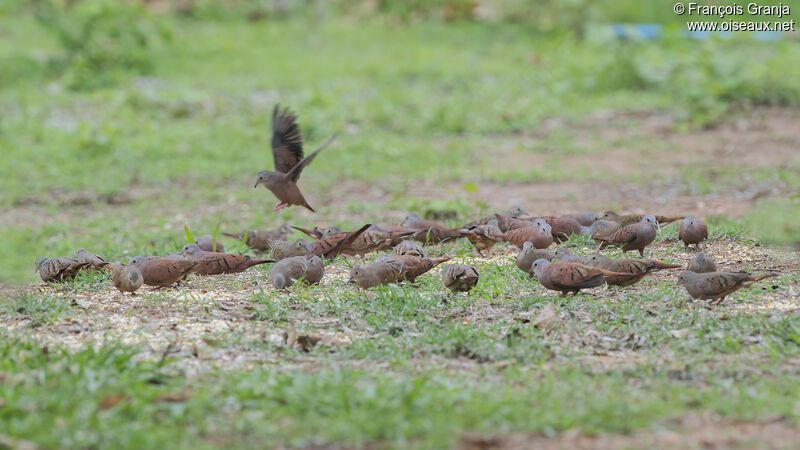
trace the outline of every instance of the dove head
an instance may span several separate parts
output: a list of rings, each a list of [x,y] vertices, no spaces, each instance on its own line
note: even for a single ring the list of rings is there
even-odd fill
[[[525,252],[530,251],[533,247],[533,245],[531,241],[525,241],[523,244],[523,246],[522,251]]]
[[[618,214],[613,211],[609,210],[605,211],[601,217],[601,219],[610,220],[614,221],[617,217],[618,219]]]
[[[130,259],[129,264],[134,265],[140,265],[147,261],[146,257],[140,256],[135,256]]]
[[[658,226],[658,224],[654,216],[649,214],[648,214],[643,217],[641,221],[642,223],[646,223],[656,227]]]
[[[309,246],[310,242],[302,238],[297,240],[294,244],[295,248],[300,249],[307,251]]]
[[[282,224],[278,229],[279,232],[285,234],[292,234],[294,231],[291,226],[290,224]]]
[[[78,248],[76,251],[76,256],[81,257],[79,256],[84,255],[88,254],[87,250],[83,248]]]
[[[692,277],[696,275],[693,272],[685,271],[679,275],[677,283],[680,285],[686,285],[687,281],[688,283]]]
[[[685,217],[683,221],[683,225],[686,227],[688,227],[694,224],[694,218],[692,217]]]
[[[539,277],[542,275],[544,268],[548,266],[551,263],[545,259],[541,258],[533,262],[531,268],[535,274]]]
[[[600,220],[600,216],[597,214],[593,212],[589,213],[587,213],[587,215],[593,223],[599,220]]]
[[[559,247],[559,248],[554,249],[553,254],[557,257],[561,258],[562,257],[569,256],[573,255],[572,252],[565,248],[563,248]]]
[[[420,216],[415,213],[411,212],[411,213],[406,214],[402,223],[401,224],[402,226],[406,226],[408,222],[416,220],[421,220]]]
[[[322,238],[328,237],[334,235],[341,234],[343,231],[339,228],[335,226],[326,227],[322,234]]]
[[[506,215],[513,218],[516,218],[527,215],[527,212],[522,209],[520,205],[514,205],[507,211]]]
[[[273,286],[279,289],[283,289],[290,285],[291,283],[283,274],[279,273],[275,273],[272,277]]]
[[[201,252],[202,251],[199,246],[195,243],[190,243],[185,245],[182,249],[181,254],[185,256],[190,255]]]
[[[606,256],[598,253],[599,254],[594,254],[589,257],[589,260],[592,261],[608,261],[611,259]]]
[[[50,258],[44,257],[38,257],[35,263],[37,271],[41,269],[41,266]]]
[[[348,279],[348,283],[354,283],[355,281],[359,276],[362,272],[362,268],[359,266],[355,266],[350,269],[350,278]]]
[[[285,179],[285,174],[277,172],[271,171],[262,171],[258,173],[257,180],[254,186],[254,188],[258,187],[259,185],[263,185],[269,189],[270,189],[279,184],[279,182]]]

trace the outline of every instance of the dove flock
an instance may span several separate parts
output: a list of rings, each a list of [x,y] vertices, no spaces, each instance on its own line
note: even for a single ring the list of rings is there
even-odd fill
[[[226,253],[224,245],[211,236],[204,236],[185,245],[181,252],[163,256],[135,256],[126,263],[109,261],[80,247],[74,257],[38,258],[35,268],[44,282],[65,282],[73,280],[80,271],[109,271],[112,285],[122,292],[134,293],[144,284],[156,289],[175,288],[190,276],[211,276],[242,272],[256,266],[271,264],[268,280],[276,289],[284,289],[320,283],[325,273],[325,264],[337,258],[362,257],[371,253],[388,252],[366,265],[353,264],[347,281],[365,289],[391,284],[411,283],[452,257],[427,257],[425,247],[467,238],[478,257],[490,256],[495,245],[511,245],[520,249],[515,261],[517,267],[546,288],[564,295],[603,285],[623,287],[633,285],[655,271],[676,270],[684,266],[645,258],[646,249],[656,238],[661,227],[681,220],[677,238],[686,250],[693,246],[699,250],[709,235],[706,223],[701,218],[647,214],[618,214],[614,211],[573,213],[556,216],[532,216],[517,205],[508,210],[471,221],[462,226],[450,227],[411,212],[398,224],[368,223],[351,232],[334,226],[309,229],[285,224],[274,230],[251,230],[221,233],[227,238],[241,242],[258,256]],[[336,134],[306,157],[303,150],[303,139],[294,113],[277,105],[273,110],[271,143],[275,170],[258,172],[255,188],[262,184],[279,200],[274,212],[293,206],[300,206],[315,212],[297,186],[301,172],[336,139]],[[719,271],[714,261],[702,252],[687,262],[685,270],[676,276],[676,283],[684,287],[691,297],[719,303],[729,294],[777,274],[769,273],[755,275],[740,271],[735,272]],[[477,268],[464,264],[448,264],[441,269],[443,287],[455,292],[468,292],[480,284]],[[559,245],[575,235],[588,236],[598,244],[598,252],[584,258]],[[600,251],[609,248],[619,249],[624,257],[615,259]],[[309,237],[290,241],[296,229]],[[639,252],[639,259],[624,258],[629,251]]]

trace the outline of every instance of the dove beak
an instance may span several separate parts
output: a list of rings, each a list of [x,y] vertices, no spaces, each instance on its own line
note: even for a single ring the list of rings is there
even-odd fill
[[[259,184],[259,182],[257,181],[254,186],[254,188],[257,188]]]

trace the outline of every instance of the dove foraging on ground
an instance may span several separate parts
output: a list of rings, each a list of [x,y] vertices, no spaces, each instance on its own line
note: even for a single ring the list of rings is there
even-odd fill
[[[349,284],[355,282],[362,288],[366,289],[378,286],[394,283],[398,283],[403,280],[404,265],[401,261],[386,260],[375,262],[369,265],[360,267],[355,267],[350,270]]]
[[[588,258],[573,254],[572,252],[565,248],[557,248],[553,250],[553,258],[551,262],[557,261],[560,262],[571,262],[576,263],[587,264]]]
[[[552,263],[544,259],[540,259],[533,262],[532,269],[542,286],[548,289],[558,291],[563,295],[569,292],[576,294],[582,289],[596,287],[603,284],[605,276],[624,275],[617,273],[608,271],[598,268],[592,267],[577,263],[561,262],[556,262]]]
[[[80,262],[89,262],[90,264],[86,268],[96,269],[100,269],[105,267],[107,263],[102,257],[96,254],[90,253],[84,248],[78,248],[76,251],[76,260]]]
[[[272,148],[274,163],[274,171],[260,171],[255,186],[263,185],[268,189],[278,198],[279,202],[275,207],[276,212],[285,207],[295,205],[302,206],[314,212],[313,208],[309,205],[296,184],[304,168],[324,149],[335,139],[335,135],[312,154],[304,158],[302,138],[296,120],[296,116],[286,108],[282,112],[277,104],[273,111],[272,121],[273,125]]]
[[[752,275],[746,272],[720,272],[698,273],[688,271],[681,273],[678,279],[678,284],[683,285],[691,297],[698,299],[712,300],[711,304],[717,304],[723,301],[727,295],[729,295],[739,289],[748,287],[754,283],[764,279],[777,276],[777,274],[772,273],[760,275]]]
[[[606,220],[615,221],[622,227],[641,222],[646,215],[642,214],[619,215],[613,211],[605,211],[601,218],[601,219]],[[682,216],[669,216],[653,215],[658,225],[661,226],[685,218]]]
[[[130,264],[115,263],[110,263],[108,267],[111,269],[112,277],[112,283],[119,291],[124,293],[127,292],[133,293],[141,287],[144,281],[143,276],[140,270],[136,265]]]
[[[717,266],[715,262],[710,258],[706,256],[703,252],[699,252],[693,259],[688,262],[686,270],[697,273],[702,273],[717,272]]]
[[[78,272],[82,269],[90,267],[91,263],[90,261],[81,262],[71,258],[61,257],[51,258],[41,257],[36,260],[36,268],[43,282],[68,281],[74,279]]]
[[[196,243],[202,250],[207,251],[225,252],[224,246],[218,241],[216,242],[216,246],[214,249],[214,240],[212,236],[204,236],[196,240]]]
[[[697,219],[690,217],[686,217],[680,226],[678,235],[680,240],[683,242],[686,248],[693,244],[698,248],[700,248],[700,243],[708,237],[708,230],[705,222],[701,219]]]
[[[300,280],[306,284],[317,284],[322,278],[324,274],[324,267],[321,258],[315,255],[308,256],[296,256],[283,259],[275,263],[270,270],[270,279],[274,287],[278,289],[284,289],[293,285]]]
[[[607,220],[602,219],[595,222],[589,229],[589,235],[595,240],[609,236],[620,229],[621,227],[618,222]]]
[[[522,249],[525,242],[531,242],[534,247],[538,249],[544,249],[552,245],[553,241],[552,235],[544,228],[541,225],[537,226],[531,226],[520,228],[508,231],[502,235],[506,240],[521,249]]]
[[[455,239],[463,236],[461,227],[449,228],[434,221],[422,219],[417,214],[412,212],[407,214],[401,224],[402,227],[417,231],[412,238],[421,242],[436,244],[449,240]]]
[[[202,250],[198,245],[192,243],[184,246],[181,253],[186,258],[197,262],[196,273],[199,275],[214,275],[236,273],[242,272],[254,266],[267,263],[274,262],[273,260],[268,260],[252,258],[251,256],[217,252],[211,252]]]
[[[285,241],[273,241],[271,244],[271,256],[276,262],[290,257],[303,256],[308,254],[307,241],[299,240],[293,243]]]
[[[425,257],[425,254],[422,246],[415,242],[406,240],[400,243],[393,248],[392,252],[392,256],[399,256],[408,255],[412,256]]]
[[[265,253],[270,251],[270,241],[288,240],[294,232],[289,224],[285,224],[274,230],[253,230],[236,233],[222,233],[226,236],[240,240],[244,239],[246,234],[246,239],[245,244],[250,248],[256,251]]]
[[[142,275],[144,284],[161,288],[171,287],[184,279],[196,270],[198,263],[180,256],[158,257],[148,257],[136,256],[130,259],[129,265],[133,265],[139,269]]]
[[[529,215],[519,206],[513,206],[508,211],[503,214],[496,214],[484,217],[468,223],[461,227],[466,229],[488,224],[492,220],[498,220],[498,226],[502,232],[507,231],[506,225],[508,218],[517,218]]]
[[[602,243],[601,248],[610,245],[615,245],[620,247],[624,253],[635,250],[639,251],[640,256],[644,257],[644,251],[645,247],[654,241],[656,237],[658,228],[655,217],[651,215],[645,215],[640,222],[625,226],[607,237],[595,239]]]
[[[554,256],[547,250],[535,249],[530,241],[523,242],[523,247],[516,258],[516,265],[521,271],[533,276],[532,267],[533,262],[539,259],[545,259],[551,262]]]
[[[450,260],[450,257],[436,258],[427,258],[409,255],[404,255],[400,256],[392,256],[383,261],[395,261],[403,263],[404,267],[403,269],[402,278],[411,283],[415,282],[416,278],[432,269],[442,263]]]
[[[326,260],[330,260],[335,258],[346,249],[364,232],[372,225],[370,224],[365,224],[358,230],[349,232],[331,235],[320,239],[311,243],[308,247],[308,252],[317,255]]]
[[[559,218],[570,218],[576,220],[580,225],[588,227],[592,226],[600,217],[597,213],[593,212],[585,212],[583,213],[579,213],[567,214],[559,216]]]
[[[588,234],[589,228],[581,225],[577,220],[567,217],[541,217],[551,228],[551,233],[554,239],[558,243],[563,242],[569,239],[573,235],[577,235]]]
[[[612,259],[600,254],[595,254],[590,257],[586,264],[593,267],[597,267],[612,272],[620,273],[625,275],[605,276],[605,282],[610,285],[627,286],[637,283],[644,277],[654,271],[659,270],[671,269],[681,267],[677,264],[671,264],[649,259],[645,260],[629,259]]]
[[[442,274],[443,284],[452,291],[461,292],[468,292],[477,284],[479,277],[476,269],[472,266],[460,264],[454,265],[445,265],[442,269]]]
[[[484,257],[484,252],[490,253],[492,248],[496,243],[504,240],[503,233],[498,226],[498,222],[496,219],[492,219],[486,224],[462,229],[461,231],[472,244],[479,255]]]
[[[372,231],[368,230],[358,236],[348,247],[343,249],[342,253],[350,255],[364,255],[373,251],[387,250],[392,248],[405,240],[405,239],[416,232],[413,231],[399,232]]]

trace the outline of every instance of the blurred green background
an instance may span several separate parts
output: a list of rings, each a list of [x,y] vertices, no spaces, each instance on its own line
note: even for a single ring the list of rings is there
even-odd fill
[[[67,255],[80,245],[116,258],[180,247],[184,223],[197,234],[209,233],[221,220],[223,229],[272,226],[288,221],[302,224],[396,219],[407,209],[445,208],[457,212],[455,222],[518,200],[534,212],[555,213],[553,206],[532,204],[540,187],[564,182],[577,187],[563,210],[612,207],[647,209],[640,198],[616,197],[588,200],[581,195],[597,184],[612,190],[615,182],[642,186],[642,193],[675,185],[683,195],[731,199],[755,186],[743,209],[721,209],[720,219],[748,226],[759,240],[788,245],[800,240],[797,188],[800,177],[795,112],[800,99],[800,49],[795,33],[765,43],[744,32],[725,39],[694,40],[683,36],[686,18],[673,15],[671,1],[399,1],[183,0],[177,1],[41,0],[0,2],[0,204],[4,237],[0,242],[0,280],[6,283],[33,280],[33,260],[39,255]],[[256,171],[271,167],[269,126],[272,107],[277,101],[296,109],[308,147],[314,147],[336,131],[340,139],[305,172],[300,184],[320,214],[315,217],[295,209],[273,215],[273,198],[265,191],[251,188]],[[698,148],[718,130],[733,142],[742,130],[758,132],[753,160],[714,151],[690,164],[682,158],[670,172],[662,170],[660,158]],[[663,24],[660,40],[617,39],[609,29],[614,22]],[[667,118],[667,124],[654,131],[646,127],[653,115]],[[752,123],[777,118],[786,126],[753,128]],[[615,161],[645,161],[629,170]],[[707,215],[701,201],[688,212]]]

